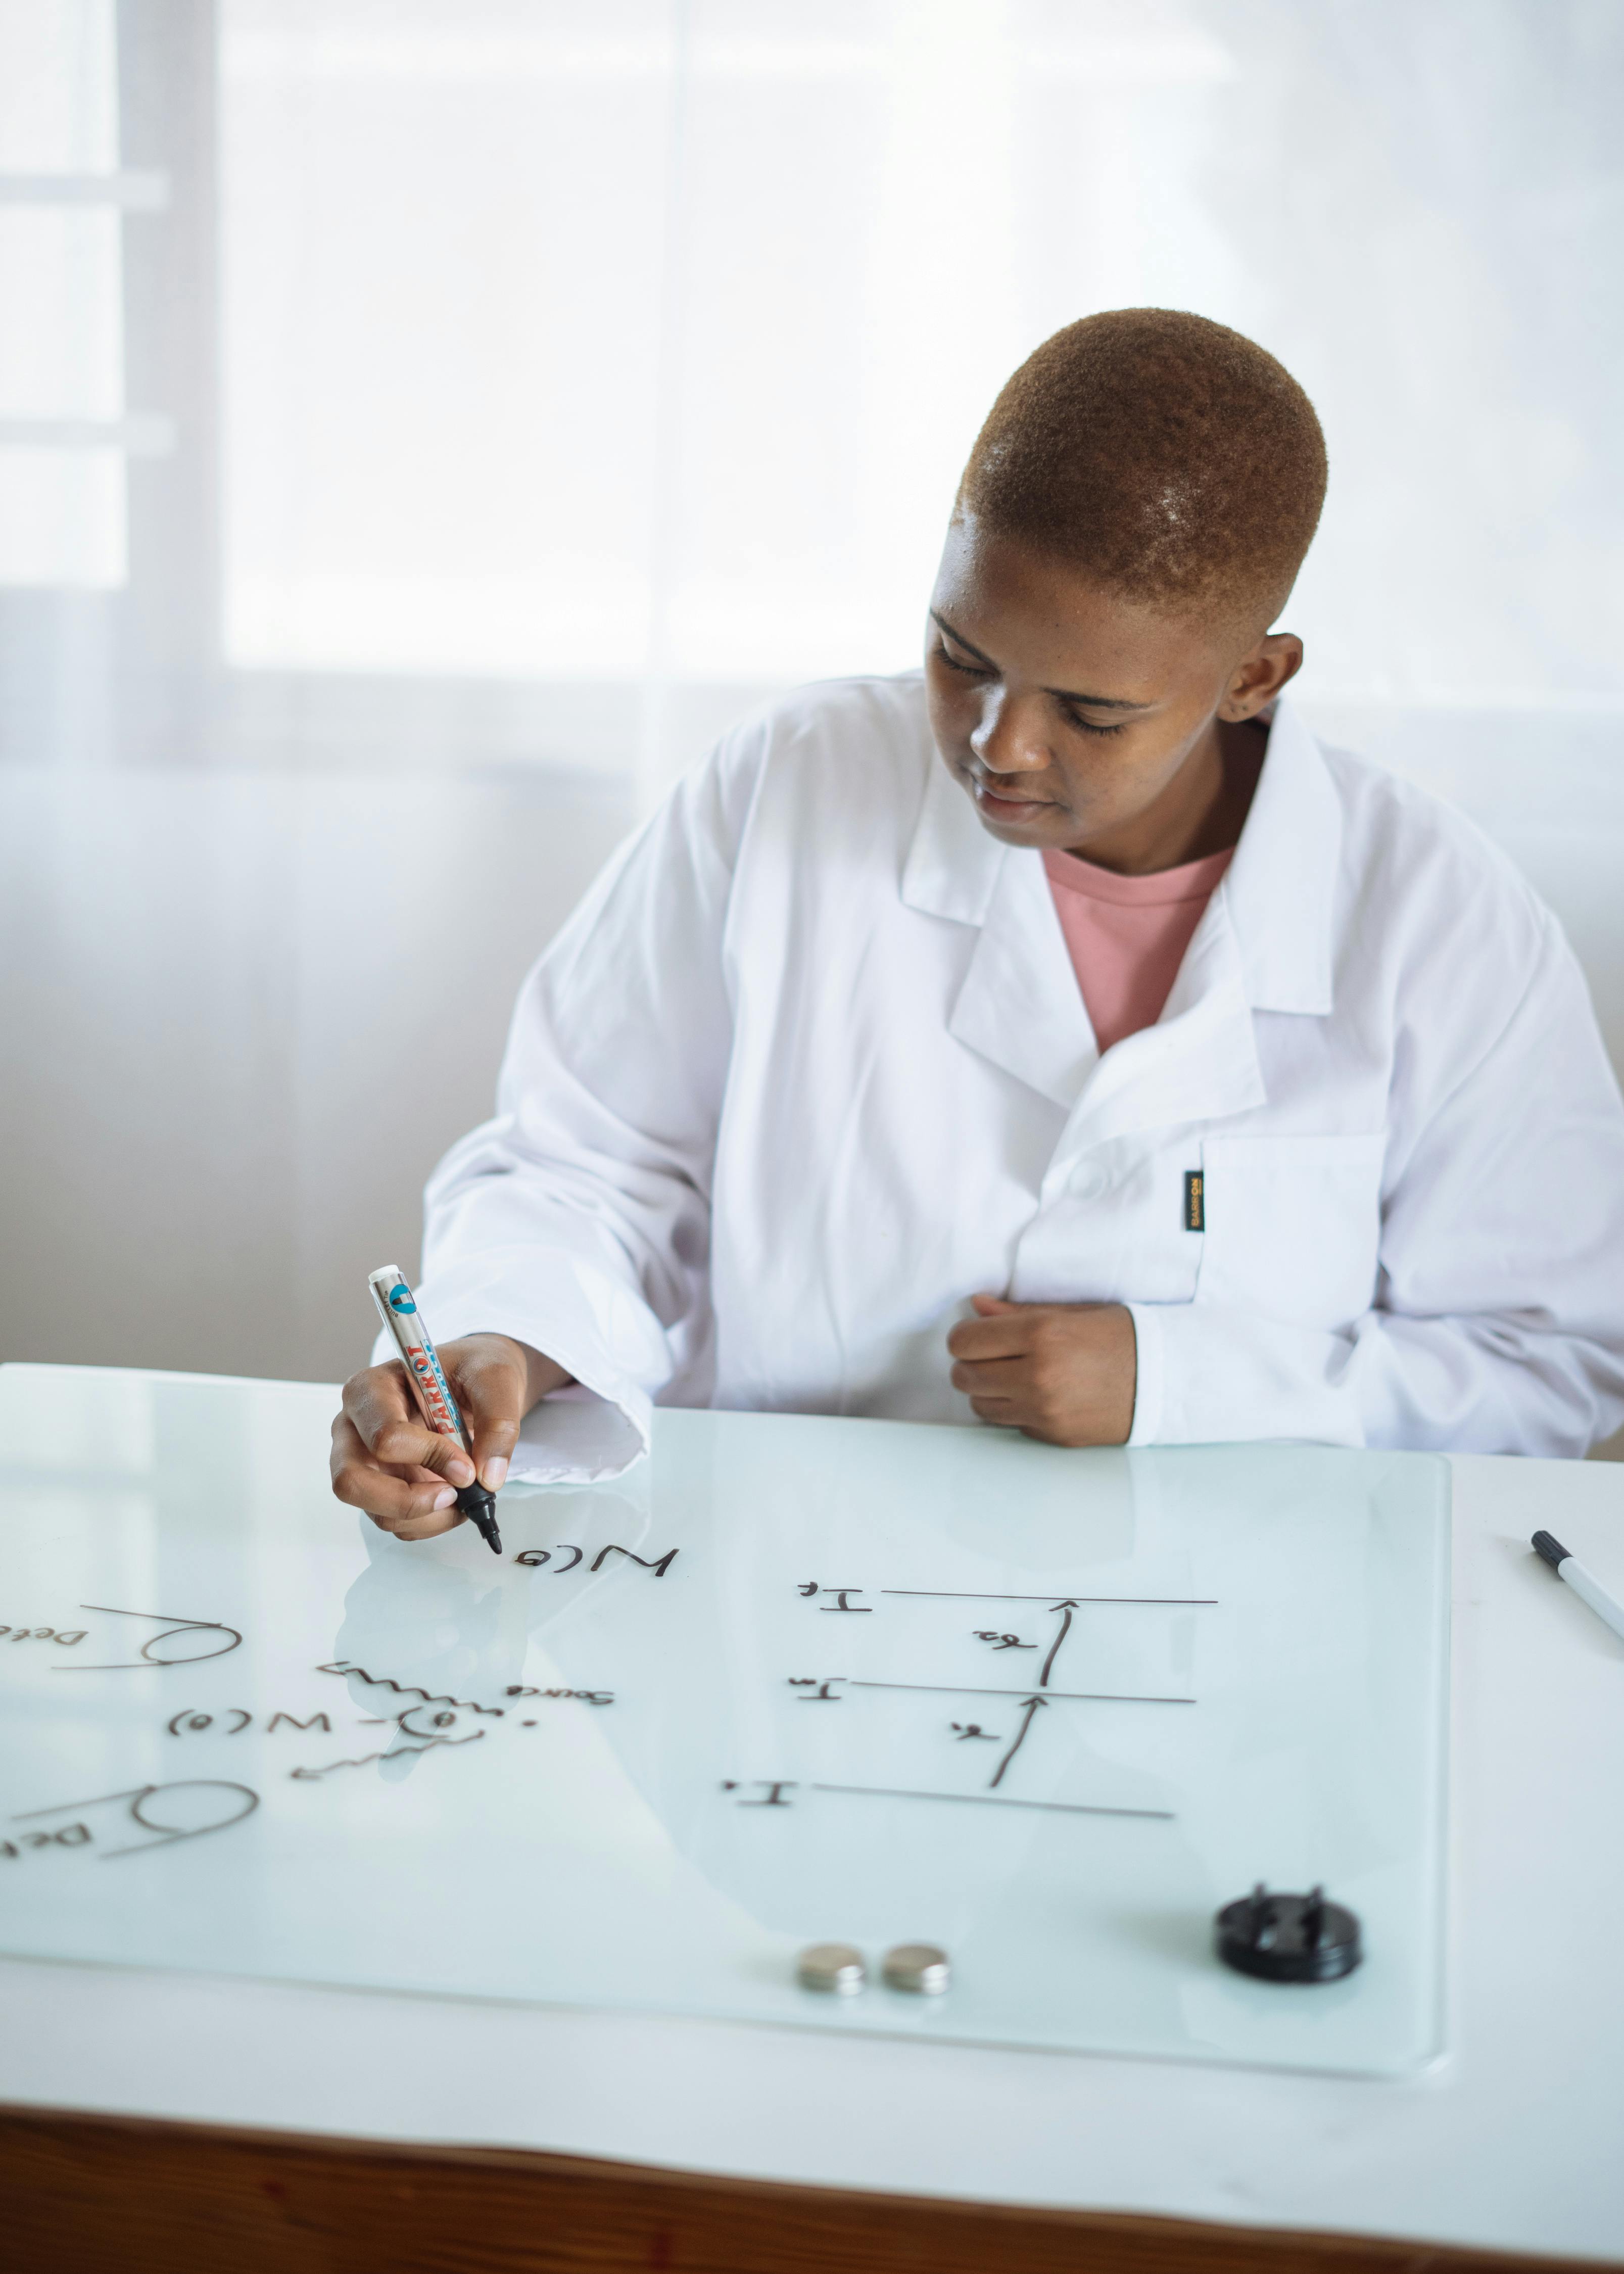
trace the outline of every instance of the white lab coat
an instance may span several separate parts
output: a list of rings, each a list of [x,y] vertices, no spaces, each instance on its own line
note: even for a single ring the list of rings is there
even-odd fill
[[[944,1344],[972,1292],[1130,1306],[1139,1349],[1132,1444],[1288,1438],[1375,1446],[1575,1454],[1624,1421],[1624,1112],[1576,964],[1554,919],[1506,860],[1455,812],[1365,762],[1323,749],[1283,703],[1236,857],[1202,916],[1159,1023],[1099,1055],[1037,853],[997,843],[934,752],[918,673],[810,687],[737,728],[616,856],[526,982],[517,1005],[494,1118],[452,1148],[428,1186],[424,1311],[442,1339],[477,1329],[507,1332],[552,1355],[624,1419],[619,1456],[583,1449],[585,1417],[542,1407],[515,1474],[607,1473],[646,1442],[650,1403],[969,1421]],[[1186,1228],[1185,1176],[1203,1175],[1205,1230]]]

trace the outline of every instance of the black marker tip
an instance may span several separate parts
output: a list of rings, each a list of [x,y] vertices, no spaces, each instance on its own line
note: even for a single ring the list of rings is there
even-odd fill
[[[492,1553],[502,1554],[500,1537],[495,1517],[494,1496],[476,1482],[460,1490],[456,1497],[456,1506],[474,1525]]]
[[[1541,1530],[1532,1534],[1531,1544],[1540,1557],[1555,1570],[1564,1560],[1568,1559],[1569,1552],[1548,1532]]]

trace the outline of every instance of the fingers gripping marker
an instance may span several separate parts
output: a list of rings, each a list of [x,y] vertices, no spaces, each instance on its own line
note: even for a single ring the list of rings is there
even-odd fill
[[[472,1460],[472,1445],[437,1352],[410,1289],[396,1266],[383,1267],[369,1275],[369,1286],[376,1308],[401,1357],[425,1422],[435,1434],[459,1442]],[[472,1522],[493,1553],[502,1553],[492,1495],[475,1480],[457,1492],[456,1506]]]

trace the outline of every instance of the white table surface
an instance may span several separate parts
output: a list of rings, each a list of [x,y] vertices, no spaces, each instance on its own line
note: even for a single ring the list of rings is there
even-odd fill
[[[1449,2058],[1417,2082],[1399,2084],[547,2010],[20,1962],[0,1962],[0,2100],[55,2107],[387,2139],[544,2149],[769,2180],[1371,2233],[1624,2261],[1624,1645],[1530,1555],[1528,1535],[1543,1525],[1624,1593],[1624,1467],[1465,1457],[1455,1460]]]

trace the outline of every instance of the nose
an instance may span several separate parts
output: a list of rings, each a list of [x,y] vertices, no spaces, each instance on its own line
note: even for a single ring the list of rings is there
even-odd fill
[[[970,736],[970,749],[978,764],[990,775],[1019,775],[1048,770],[1052,757],[1043,734],[1041,718],[1034,706],[1011,696],[1002,685],[988,690],[980,723]]]

